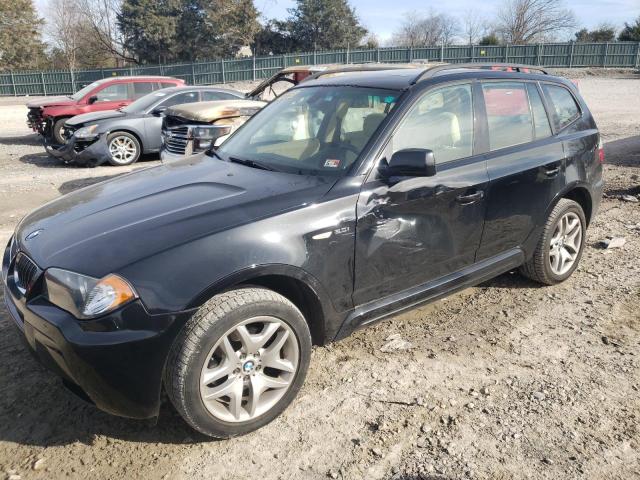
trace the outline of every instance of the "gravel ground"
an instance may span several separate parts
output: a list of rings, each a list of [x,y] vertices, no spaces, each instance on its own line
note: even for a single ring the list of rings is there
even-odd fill
[[[580,75],[580,87],[597,120],[606,142],[606,197],[591,229],[580,268],[566,283],[543,289],[511,272],[482,285],[385,321],[333,345],[314,348],[309,376],[300,396],[280,418],[254,434],[227,441],[209,441],[190,430],[166,402],[157,423],[134,421],[108,416],[70,395],[53,376],[36,364],[22,347],[5,310],[0,311],[0,470],[9,478],[256,478],[272,479],[309,478],[418,480],[471,478],[486,479],[534,478],[539,479],[640,479],[640,375],[638,351],[640,344],[640,203],[622,200],[623,194],[640,198],[640,78]],[[0,240],[4,246],[19,219],[30,210],[73,189],[138,168],[157,164],[153,158],[128,168],[102,167],[87,169],[65,167],[50,159],[24,125],[26,110],[23,105],[0,105]],[[627,243],[620,249],[603,249],[598,242],[609,236],[624,237]],[[406,342],[400,351],[381,348],[398,336]]]

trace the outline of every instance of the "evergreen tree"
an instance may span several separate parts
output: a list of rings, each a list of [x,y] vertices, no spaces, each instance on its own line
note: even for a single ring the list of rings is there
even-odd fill
[[[604,24],[593,30],[589,30],[586,28],[584,28],[579,31],[575,33],[576,42],[583,42],[587,43],[592,42],[607,42],[615,40],[615,36],[616,30],[614,26]]]
[[[289,9],[290,16],[289,20],[291,37],[296,39],[298,50],[315,50],[345,48],[358,46],[368,31],[359,22],[354,8],[350,6],[347,0],[298,0],[295,8]]]
[[[243,46],[251,44],[260,27],[257,19],[259,14],[251,0],[182,0],[181,13],[177,23],[176,34],[176,46],[178,57],[182,60],[203,60],[233,55]]]
[[[618,40],[623,41],[633,41],[640,42],[640,16],[635,20],[635,24],[631,24],[625,23],[625,27],[619,35]]]
[[[162,63],[174,60],[176,47],[175,43],[176,27],[180,12],[180,0],[124,0],[122,8],[117,17],[119,27],[125,39],[125,49],[131,53],[142,63]]]
[[[45,60],[44,45],[41,40],[40,33],[43,23],[42,19],[38,17],[32,0],[0,0],[0,70],[21,69],[33,69],[42,67]]]

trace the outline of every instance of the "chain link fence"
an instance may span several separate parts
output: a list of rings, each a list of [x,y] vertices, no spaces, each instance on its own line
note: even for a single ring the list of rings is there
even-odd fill
[[[180,78],[193,85],[204,85],[256,80],[267,78],[283,68],[294,65],[343,63],[354,64],[379,62],[386,63],[399,63],[420,60],[425,61],[454,63],[473,62],[508,62],[560,68],[587,67],[619,67],[640,68],[640,42],[577,43],[576,42],[523,45],[484,46],[478,45],[399,48],[395,47],[368,49],[323,51],[237,59],[226,59],[204,62],[82,70],[14,71],[0,72],[0,96],[47,95],[68,95],[97,80],[109,77],[139,75],[162,75]]]

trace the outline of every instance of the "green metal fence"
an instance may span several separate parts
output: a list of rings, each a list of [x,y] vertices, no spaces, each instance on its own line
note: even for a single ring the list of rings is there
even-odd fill
[[[106,69],[78,70],[73,72],[65,70],[0,72],[0,96],[45,95],[63,95],[70,94],[98,79],[117,76],[146,75],[163,75],[181,78],[189,84],[200,85],[225,83],[266,78],[285,67],[294,65],[340,63],[369,63],[373,62],[396,63],[423,60],[454,63],[469,62],[509,62],[554,67],[640,67],[640,42],[580,43],[570,42],[526,45],[482,46],[478,45],[399,48],[395,47],[372,49],[322,51],[240,59],[227,59],[204,62]]]

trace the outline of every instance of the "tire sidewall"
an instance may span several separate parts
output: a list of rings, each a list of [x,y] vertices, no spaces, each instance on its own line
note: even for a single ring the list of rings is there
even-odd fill
[[[262,300],[248,304],[241,305],[219,318],[212,319],[210,314],[202,318],[198,325],[204,330],[197,348],[181,358],[187,362],[186,375],[184,385],[185,413],[189,418],[190,423],[204,434],[220,438],[228,438],[244,434],[262,427],[276,418],[293,400],[304,383],[310,360],[311,346],[311,339],[307,323],[299,311],[284,304],[266,300]],[[222,335],[239,323],[248,318],[265,315],[276,317],[287,324],[295,334],[300,354],[297,372],[287,392],[271,409],[255,419],[240,423],[226,422],[215,417],[206,409],[200,394],[200,380],[201,370],[211,350]]]
[[[545,236],[544,251],[544,263],[545,275],[554,283],[559,283],[570,277],[579,265],[585,245],[586,235],[586,219],[583,211],[579,204],[573,201],[568,201],[558,209],[554,209],[555,218]],[[577,215],[581,223],[582,235],[581,244],[576,258],[570,269],[562,275],[558,275],[553,272],[551,268],[549,259],[550,251],[550,243],[554,232],[560,219],[568,212],[572,212]]]
[[[125,163],[119,162],[113,159],[109,152],[109,164],[116,166],[123,166],[130,165],[138,161],[141,155],[141,145],[138,139],[133,135],[127,132],[116,131],[110,134],[107,139],[107,144],[108,148],[113,140],[118,137],[126,137],[132,140],[136,148],[136,154],[132,160]]]
[[[62,132],[64,129],[64,125],[68,118],[59,118],[53,123],[52,132],[52,137],[54,141],[58,144],[62,145],[66,143],[66,139],[63,137]]]

